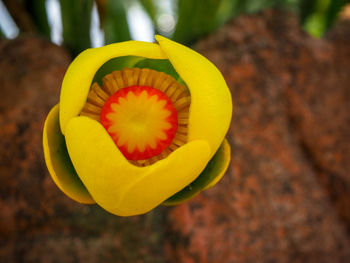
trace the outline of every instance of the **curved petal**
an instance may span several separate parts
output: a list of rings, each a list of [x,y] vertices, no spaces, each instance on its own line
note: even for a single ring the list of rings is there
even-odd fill
[[[100,48],[88,49],[83,52],[72,62],[67,71],[63,80],[60,98],[60,111],[59,115],[60,119],[60,126],[63,134],[65,134],[65,129],[67,124],[70,119],[78,115],[85,104],[92,81],[96,72],[104,63],[113,58],[123,56],[137,56],[155,59],[167,59],[157,44],[138,41],[127,41],[121,43],[111,44]]]
[[[207,189],[215,185],[222,178],[226,171],[229,165],[231,157],[230,146],[225,138],[220,147],[201,174],[196,179],[196,180],[168,199],[162,204],[167,205],[176,205],[186,201],[192,198],[202,191]]]
[[[106,131],[100,123],[86,117],[76,117],[71,119],[66,128],[66,135],[67,147],[74,166],[77,172],[91,194],[98,204],[111,213],[122,216],[127,216],[145,213],[152,209],[193,181],[201,172],[205,167],[210,157],[210,148],[207,142],[203,141],[193,141],[181,147],[175,151],[166,158],[152,165],[144,167],[138,167],[133,165],[128,162],[115,145],[113,141]]]
[[[219,70],[207,59],[198,53],[182,45],[167,39],[161,36],[155,36],[156,39],[177,72],[186,83],[191,93],[191,102],[189,120],[189,126],[188,137],[189,141],[196,140],[205,140],[209,142],[212,151],[211,154],[213,156],[222,142],[229,127],[232,115],[232,102],[231,95],[224,79]]]
[[[47,167],[52,178],[55,183],[67,196],[80,203],[89,204],[95,203],[86,188],[81,181],[75,171],[70,159],[66,148],[65,139],[60,131],[58,114],[59,110],[58,103],[49,113],[45,122],[43,134],[43,146],[45,159]]]

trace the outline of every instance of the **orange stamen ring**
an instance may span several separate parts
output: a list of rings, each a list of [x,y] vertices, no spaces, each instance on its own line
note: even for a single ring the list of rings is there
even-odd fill
[[[187,139],[189,112],[191,100],[190,93],[186,86],[177,82],[174,78],[167,74],[146,68],[125,68],[119,71],[115,71],[103,77],[101,87],[96,81],[92,84],[85,104],[80,115],[101,122],[117,146],[129,161],[134,165],[141,167],[147,166],[165,158],[174,151],[186,143]],[[112,96],[116,96],[106,106],[107,100]],[[145,120],[154,125],[145,125]],[[142,132],[142,129],[147,130],[147,132]],[[114,95],[120,91],[119,95]],[[101,114],[104,107],[104,113]],[[154,121],[158,119],[162,121]]]
[[[178,125],[177,111],[173,103],[166,94],[159,90],[148,86],[141,86],[136,85],[124,88],[118,90],[108,98],[103,107],[100,116],[100,122],[108,132],[123,155],[129,160],[145,160],[161,154],[164,150],[171,145],[177,131]]]

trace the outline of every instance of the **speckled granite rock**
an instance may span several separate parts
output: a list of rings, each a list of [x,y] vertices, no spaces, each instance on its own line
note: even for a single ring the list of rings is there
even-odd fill
[[[41,39],[30,37],[0,42],[0,87],[2,94],[0,108],[0,262],[82,262],[86,263],[103,262],[160,262],[208,263],[255,262],[350,262],[349,227],[350,223],[349,168],[349,94],[350,28],[346,23],[336,28],[323,40],[313,39],[301,31],[295,15],[277,11],[266,11],[260,14],[243,16],[229,23],[214,34],[198,44],[197,48],[221,69],[231,90],[235,105],[235,114],[227,137],[232,146],[232,160],[228,173],[217,186],[196,197],[193,201],[174,208],[161,207],[144,216],[119,218],[109,214],[98,207],[80,205],[65,197],[56,187],[48,175],[43,159],[41,144],[41,131],[44,119],[51,106],[58,101],[59,87],[70,59],[64,50]]]
[[[172,227],[169,232],[175,237],[168,242],[169,262],[346,262],[350,262],[350,247],[346,227],[350,222],[348,215],[350,202],[349,190],[350,106],[349,88],[350,84],[350,45],[340,44],[350,37],[349,31],[342,30],[343,36],[321,40],[313,39],[302,32],[295,16],[275,11],[266,11],[261,14],[241,17],[224,26],[218,32],[199,43],[198,50],[214,62],[221,70],[231,90],[235,106],[235,112],[228,138],[232,146],[232,160],[228,173],[216,187],[202,194],[189,203],[180,206],[170,211],[168,219]]]
[[[15,40],[0,42],[0,86],[1,91],[0,110],[0,248],[0,262],[66,263],[77,262],[163,262],[162,249],[162,228],[158,227],[164,220],[161,207],[148,215],[131,218],[120,218],[113,216],[96,206],[86,206],[78,204],[68,198],[55,186],[46,169],[42,151],[42,129],[45,118],[50,108],[58,102],[59,91],[63,76],[70,62],[70,58],[64,50],[44,40],[33,37],[23,37]]]
[[[305,71],[294,71],[293,81],[288,84],[288,96],[290,108],[290,116],[300,144],[320,181],[325,187],[331,200],[335,205],[341,218],[346,222],[350,234],[350,88],[350,21],[343,21],[327,36],[327,40],[311,48],[305,48],[302,52],[310,54],[306,56],[300,55],[296,58],[298,64],[305,65]]]

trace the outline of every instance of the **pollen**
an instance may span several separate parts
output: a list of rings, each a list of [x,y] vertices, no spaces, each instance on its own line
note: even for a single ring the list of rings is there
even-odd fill
[[[113,140],[123,155],[133,164],[139,166],[145,166],[150,165],[166,157],[173,151],[185,144],[187,140],[189,110],[191,99],[189,92],[186,86],[177,82],[174,78],[167,74],[150,69],[126,68],[120,71],[115,71],[105,76],[102,81],[102,86],[95,82],[91,86],[86,103],[80,115],[89,117],[101,123]]]

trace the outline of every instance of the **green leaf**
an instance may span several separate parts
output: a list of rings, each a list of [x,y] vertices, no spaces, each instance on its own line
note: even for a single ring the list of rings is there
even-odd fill
[[[315,37],[319,37],[323,36],[326,31],[333,25],[337,18],[340,12],[345,5],[350,2],[349,0],[301,0],[300,9],[301,21],[305,30]]]
[[[200,37],[210,32],[218,26],[216,15],[219,9],[222,0],[194,0],[190,1],[186,0],[178,0],[178,20],[173,37],[172,38],[176,41],[181,43],[188,44],[194,41]]]
[[[102,85],[102,78],[106,75],[116,70],[121,70],[124,68],[147,68],[155,70],[161,72],[163,72],[171,76],[180,83],[184,83],[183,81],[176,71],[168,59],[148,59],[143,57],[133,56],[125,56],[123,57],[114,58],[104,63],[96,73],[94,77],[93,82],[97,82]]]
[[[325,21],[326,19],[326,29],[329,29],[333,24],[336,20],[340,12],[346,4],[350,3],[350,1],[348,0],[332,0],[327,11]]]
[[[176,80],[181,83],[185,83],[183,81],[174,68],[168,59],[144,59],[134,65],[134,67],[141,68],[147,68],[155,70],[161,72],[165,73],[171,76]]]
[[[111,73],[116,70],[121,70],[124,68],[132,68],[140,61],[144,60],[144,58],[143,57],[133,56],[125,56],[121,57],[113,58],[102,65],[96,73],[94,77],[93,82],[98,82],[101,86],[102,84],[102,78],[106,75]]]
[[[91,0],[60,0],[62,18],[63,30],[63,37],[64,43],[70,50],[75,57],[78,54],[82,51],[90,47],[91,47],[90,30],[93,1]]]
[[[36,27],[36,28],[40,33],[48,38],[50,38],[50,27],[48,21],[45,4],[46,0],[27,0],[23,3],[25,3],[25,7],[27,11],[30,15]]]
[[[317,0],[300,0],[299,8],[300,10],[300,19],[302,23],[305,23],[307,19],[310,15],[316,11],[316,8]]]
[[[104,33],[105,31],[105,40],[106,44],[130,40],[131,38],[128,25],[127,18],[126,8],[123,3],[123,1],[115,0],[107,0],[107,1],[103,23]]]
[[[177,8],[178,12],[178,20],[173,37],[175,41],[186,44],[190,44],[194,41],[215,30],[230,18],[235,17],[244,13],[253,13],[265,8],[277,7],[281,8],[296,9],[300,0],[221,0],[178,0],[178,4]]]
[[[1,28],[0,26],[0,39],[2,39],[6,38],[6,37]]]
[[[316,13],[315,13],[308,16],[303,25],[303,28],[310,34],[315,37],[321,37],[324,33],[326,29],[326,22],[324,14]]]

